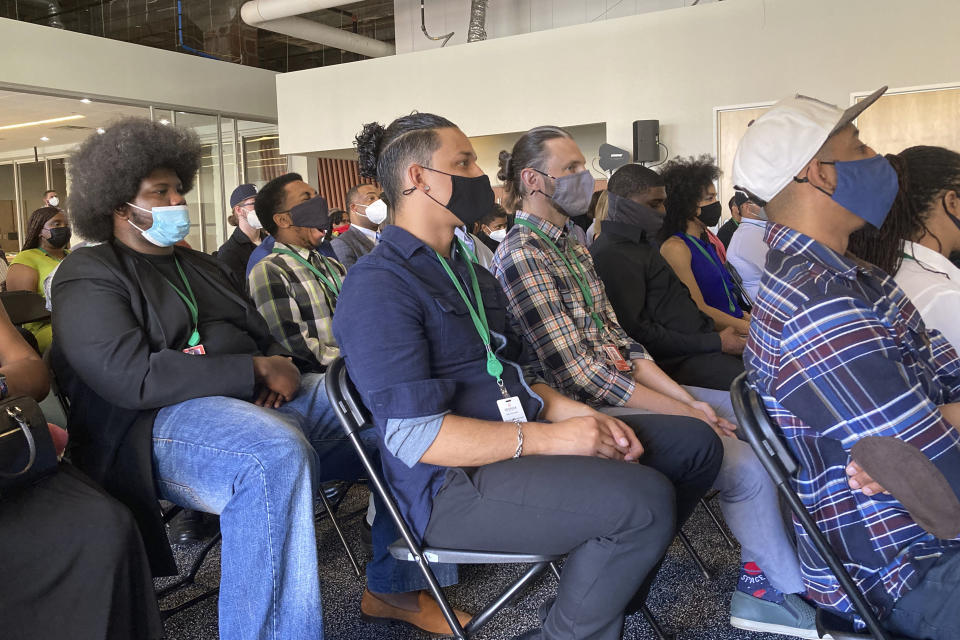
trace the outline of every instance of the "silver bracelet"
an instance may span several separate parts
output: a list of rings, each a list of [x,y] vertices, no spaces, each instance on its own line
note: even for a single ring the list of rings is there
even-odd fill
[[[518,458],[522,455],[524,438],[522,428],[522,424],[519,420],[514,420],[517,427],[517,433],[518,443],[513,458]]]

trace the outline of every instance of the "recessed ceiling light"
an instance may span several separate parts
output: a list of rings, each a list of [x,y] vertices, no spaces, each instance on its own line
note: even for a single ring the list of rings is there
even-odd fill
[[[47,124],[57,123],[71,120],[84,119],[86,116],[79,114],[74,114],[74,115],[42,120],[0,126],[0,131]]]
[[[103,134],[105,133],[105,129],[101,127],[96,130],[98,134]]]
[[[171,122],[167,119],[160,119],[159,122],[163,125],[167,125]]]
[[[47,142],[45,141],[49,141],[49,137],[44,136],[40,138],[41,140],[42,141]]]
[[[84,98],[80,100],[83,104],[90,104],[92,101],[88,98]]]

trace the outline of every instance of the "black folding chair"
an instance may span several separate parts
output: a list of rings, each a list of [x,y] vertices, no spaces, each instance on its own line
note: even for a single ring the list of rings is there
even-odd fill
[[[524,589],[549,568],[556,578],[560,580],[560,572],[555,563],[563,557],[555,555],[507,553],[421,547],[397,508],[396,503],[359,438],[359,432],[373,426],[370,417],[348,375],[342,358],[338,358],[327,368],[325,381],[328,398],[347,435],[366,469],[371,487],[380,497],[401,535],[389,548],[391,555],[398,560],[416,562],[428,583],[430,589],[455,637],[459,640],[466,640],[474,635],[501,609],[517,598]],[[481,612],[475,615],[466,626],[461,625],[430,567],[430,563],[471,564],[529,564],[529,568]],[[641,607],[641,612],[659,640],[671,640],[674,636],[665,632],[659,625],[646,604]]]
[[[869,635],[850,633],[841,630],[823,629],[823,613],[832,618],[837,618],[818,608],[817,628],[821,635],[828,633],[836,640],[848,638],[873,638],[877,640],[894,640],[894,636],[882,628],[876,615],[853,580],[791,485],[789,480],[800,468],[784,441],[779,428],[767,412],[757,392],[748,382],[745,373],[738,376],[731,386],[731,397],[733,408],[739,420],[739,426],[756,454],[819,553],[835,576],[857,612],[867,625]]]
[[[49,320],[51,315],[47,309],[44,297],[35,292],[23,291],[5,291],[0,293],[0,301],[3,305],[12,323],[17,326],[27,323]]]
[[[175,593],[197,584],[196,578],[205,560],[214,547],[220,544],[222,537],[219,531],[211,539],[204,543],[186,572],[175,580],[156,591],[156,597],[158,601]],[[219,586],[214,587],[207,587],[199,594],[175,606],[168,608],[161,608],[160,613],[163,621],[174,615],[218,594]],[[165,525],[184,509],[176,504],[163,511],[163,521]]]
[[[498,611],[509,603],[547,569],[552,569],[559,578],[558,571],[553,563],[562,556],[552,555],[503,553],[421,547],[399,511],[394,500],[359,437],[359,432],[372,426],[369,416],[348,376],[342,359],[338,358],[327,369],[325,382],[328,397],[347,435],[366,469],[371,487],[380,497],[401,535],[389,548],[391,555],[399,560],[415,562],[420,568],[454,636],[460,640],[465,640],[474,635]],[[431,563],[474,564],[530,564],[529,568],[498,597],[481,612],[475,615],[466,626],[462,627],[430,567]]]

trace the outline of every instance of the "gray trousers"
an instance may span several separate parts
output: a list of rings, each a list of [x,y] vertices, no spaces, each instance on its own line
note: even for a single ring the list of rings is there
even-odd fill
[[[623,418],[634,429],[646,450],[638,465],[582,456],[530,456],[470,469],[449,469],[446,482],[434,499],[432,514],[423,539],[428,545],[479,550],[557,554],[567,554],[556,601],[543,624],[542,637],[546,640],[620,640],[626,606],[662,557],[678,526],[692,511],[713,482],[723,457],[718,439],[701,421],[674,416],[644,415]]]
[[[754,562],[759,566],[774,587],[784,593],[805,593],[797,551],[785,529],[776,488],[749,444],[741,440],[723,437],[721,441],[723,445],[723,462],[713,487],[720,492],[718,498],[725,521],[741,545],[741,557],[744,562]],[[718,416],[737,424],[728,391],[683,386],[691,395],[713,407]],[[638,410],[618,407],[601,409],[604,413],[618,417]]]

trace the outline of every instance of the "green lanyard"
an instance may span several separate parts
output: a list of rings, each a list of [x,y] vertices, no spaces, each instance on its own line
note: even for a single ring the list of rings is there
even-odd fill
[[[198,329],[198,307],[195,296],[189,283],[175,255],[174,259],[178,272],[187,292],[186,294],[172,282],[168,279],[164,278],[185,303],[190,313],[193,326],[193,330],[188,341],[188,346],[193,347],[200,343],[200,337]]]
[[[332,278],[332,281],[299,253],[291,250],[279,248],[274,248],[272,253],[287,255],[292,257],[301,263],[311,271],[316,277],[333,295],[335,300],[338,297],[342,287],[342,282],[336,271],[325,256],[320,255],[321,260]]]
[[[502,393],[506,394],[501,376],[504,369],[502,364],[493,353],[491,346],[491,336],[483,302],[478,282],[472,261],[466,260],[471,282],[471,286],[477,306],[474,307],[462,286],[459,279],[443,256],[436,252],[438,259],[466,305],[476,330],[480,337],[486,350],[486,365],[487,373],[497,381]],[[468,249],[458,237],[457,242],[461,252],[468,254]]]
[[[685,234],[708,260],[712,265],[717,266],[722,270],[726,270],[723,266],[717,264],[709,253],[700,243],[696,238],[688,234]],[[730,291],[726,283],[726,279],[721,275],[721,282],[723,285],[731,314],[736,313],[736,306]]]
[[[529,228],[550,246],[553,251],[562,259],[568,270],[578,284],[590,314],[598,331],[602,334],[605,329],[605,324],[598,313],[594,309],[594,300],[589,288],[586,283],[586,279],[581,264],[575,255],[569,256],[562,252],[559,248],[547,234],[526,219],[517,218],[514,223]],[[571,265],[576,265],[576,271]]]

